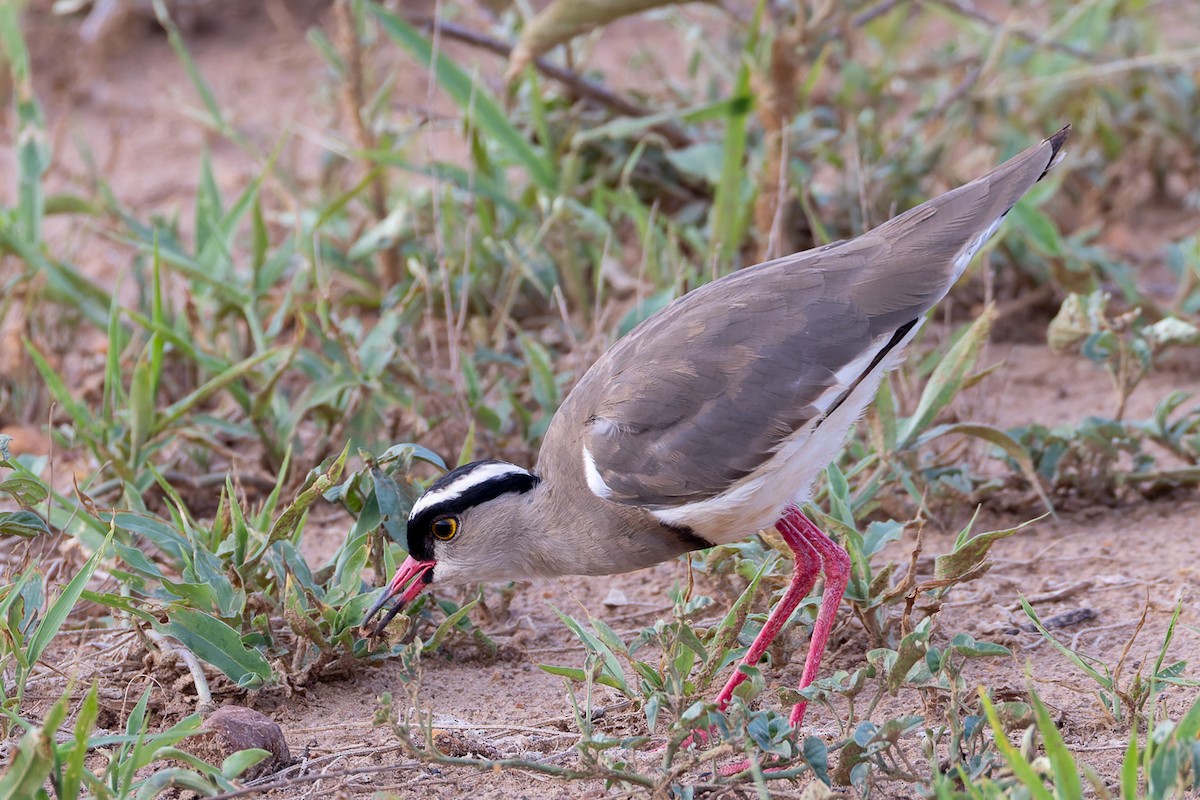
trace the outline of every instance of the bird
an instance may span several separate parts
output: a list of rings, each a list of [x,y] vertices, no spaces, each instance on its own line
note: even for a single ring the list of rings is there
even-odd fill
[[[850,430],[874,397],[886,372],[899,364],[930,309],[944,297],[1020,198],[1062,159],[1070,125],[969,183],[929,200],[859,236],[739,270],[682,295],[618,340],[585,373],[550,420],[533,470],[493,459],[458,466],[432,482],[413,505],[407,523],[408,556],[362,621],[374,636],[429,586],[577,575],[607,575],[637,570],[693,551],[738,541],[773,525],[794,554],[793,578],[741,661],[754,665],[823,572],[825,582],[799,685],[802,690],[814,681],[852,569],[847,551],[802,513],[813,483],[838,454]],[[714,702],[723,711],[746,672],[736,668]],[[788,715],[793,728],[802,726],[807,701],[801,699]],[[379,611],[395,601],[373,630],[368,627]]]

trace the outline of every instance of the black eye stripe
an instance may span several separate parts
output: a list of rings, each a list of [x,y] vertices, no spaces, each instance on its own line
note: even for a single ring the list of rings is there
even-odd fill
[[[433,521],[446,516],[458,516],[464,511],[508,493],[522,493],[532,490],[541,480],[529,472],[510,471],[468,486],[459,493],[454,494],[435,504],[421,509],[420,513],[409,519],[407,531],[410,555],[419,560],[432,560],[435,537],[432,531]],[[480,467],[501,462],[483,461],[465,465],[442,476],[427,489],[426,494],[445,489]]]

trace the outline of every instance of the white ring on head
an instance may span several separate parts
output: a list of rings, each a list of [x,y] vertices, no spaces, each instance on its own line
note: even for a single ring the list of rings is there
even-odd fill
[[[498,462],[484,465],[465,473],[448,484],[423,494],[412,507],[409,519],[413,519],[430,508],[460,497],[473,487],[507,475],[532,475],[527,470],[512,464]]]

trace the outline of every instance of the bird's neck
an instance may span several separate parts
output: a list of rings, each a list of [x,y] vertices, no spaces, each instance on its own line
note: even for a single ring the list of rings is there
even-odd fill
[[[525,553],[531,576],[600,575],[620,573],[654,565],[696,548],[695,542],[663,526],[647,512],[628,506],[600,499],[584,486],[556,486],[553,481],[545,480],[530,493],[531,518],[545,521],[546,529],[539,532],[524,532],[526,541],[531,545]]]

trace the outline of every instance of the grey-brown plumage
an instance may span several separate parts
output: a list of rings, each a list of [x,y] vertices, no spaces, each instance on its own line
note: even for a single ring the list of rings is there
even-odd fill
[[[976,180],[913,209],[851,241],[792,255],[732,274],[681,297],[609,350],[580,382],[555,419],[559,430],[580,430],[614,501],[658,510],[714,497],[761,466],[783,439],[822,412],[813,403],[836,382],[835,372],[863,354],[873,342],[918,319],[946,294],[961,272],[957,258],[980,234],[1001,218],[1044,173],[1066,134],[1061,133]],[[577,435],[547,435],[547,448],[576,448]],[[544,451],[541,460],[551,463],[576,457],[578,453]]]
[[[947,293],[1007,212],[1059,158],[1070,126],[982,177],[919,206],[853,240],[800,253],[737,272],[679,298],[609,349],[583,377],[551,420],[534,473],[504,462],[476,462],[443,475],[414,505],[408,528],[410,556],[367,617],[368,622],[392,596],[400,599],[376,630],[428,584],[631,571],[710,544],[734,541],[774,523],[797,557],[793,581],[744,659],[754,663],[823,570],[827,581],[800,687],[813,679],[850,571],[847,553],[799,512],[812,482],[837,454],[848,431],[876,393],[884,372],[896,365],[927,311]],[[722,707],[745,674],[737,672],[717,699]],[[803,701],[792,710],[793,725],[803,719]]]

